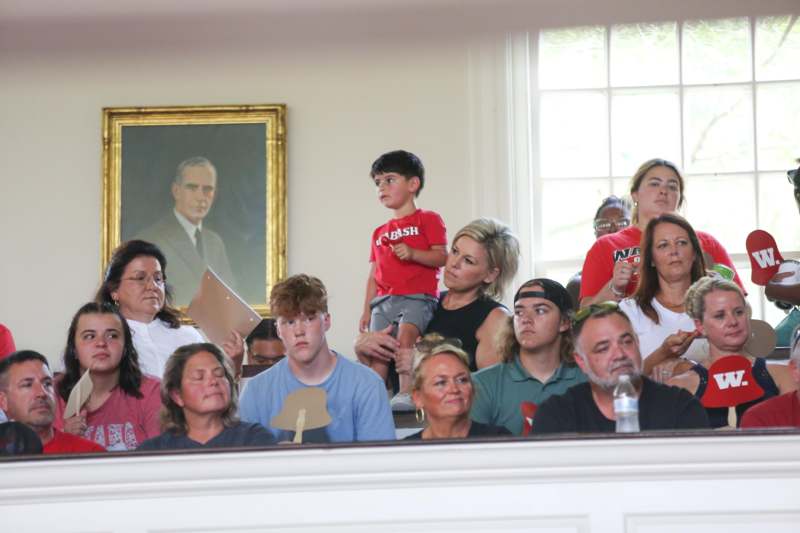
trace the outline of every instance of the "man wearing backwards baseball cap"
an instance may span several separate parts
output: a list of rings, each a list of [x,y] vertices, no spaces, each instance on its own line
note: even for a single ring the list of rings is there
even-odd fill
[[[504,426],[516,435],[529,433],[534,412],[540,403],[552,395],[561,394],[574,385],[585,382],[587,376],[575,365],[569,329],[569,314],[573,308],[572,300],[564,287],[556,281],[538,277],[523,284],[514,296],[514,313],[500,333],[498,346],[502,362],[479,371],[472,376],[476,392],[470,417],[476,422],[498,426]]]

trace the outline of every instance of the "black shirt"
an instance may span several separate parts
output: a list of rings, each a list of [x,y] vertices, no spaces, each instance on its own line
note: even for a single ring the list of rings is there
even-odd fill
[[[462,347],[469,357],[470,371],[477,371],[476,354],[478,343],[476,333],[491,312],[498,307],[506,308],[500,303],[486,296],[481,296],[472,302],[458,309],[450,310],[443,307],[442,303],[447,293],[445,290],[440,296],[438,305],[429,324],[426,329],[426,333],[436,332],[445,337],[452,337],[457,338],[462,342]]]
[[[562,395],[552,396],[540,405],[535,415],[532,426],[532,434],[555,433],[582,433],[615,432],[617,422],[608,419],[600,412],[592,396],[590,383],[582,383],[571,388]],[[698,400],[686,390],[676,387],[663,385],[644,378],[642,390],[638,401],[640,430],[701,429],[709,429],[709,422],[705,410]]]
[[[255,446],[275,444],[275,439],[269,431],[259,424],[239,422],[231,427],[227,427],[218,435],[214,437],[204,444],[200,443],[189,438],[186,434],[172,431],[167,431],[156,437],[144,441],[136,450],[141,451],[177,449],[194,449],[251,446]]]
[[[466,438],[478,436],[488,436],[513,435],[510,431],[504,427],[495,426],[478,423],[479,422],[472,421],[472,422]],[[422,440],[422,431],[417,432],[404,438],[403,440]]]

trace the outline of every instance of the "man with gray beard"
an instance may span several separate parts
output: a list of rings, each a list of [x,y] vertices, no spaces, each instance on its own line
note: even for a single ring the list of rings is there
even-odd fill
[[[534,434],[553,433],[594,433],[615,431],[615,417],[613,405],[613,391],[621,375],[629,375],[638,392],[639,425],[642,430],[709,429],[709,423],[705,410],[696,398],[684,390],[660,384],[642,376],[642,363],[638,339],[628,318],[614,301],[589,305],[574,314],[571,324],[576,361],[590,382],[574,386],[561,395],[551,397],[539,406],[532,424]]]

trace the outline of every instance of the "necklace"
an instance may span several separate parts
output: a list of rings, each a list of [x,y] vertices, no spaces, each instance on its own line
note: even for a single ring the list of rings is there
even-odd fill
[[[684,303],[685,302],[681,301],[677,303],[672,303],[668,302],[657,296],[656,298],[662,306],[670,310],[675,311],[684,311]]]

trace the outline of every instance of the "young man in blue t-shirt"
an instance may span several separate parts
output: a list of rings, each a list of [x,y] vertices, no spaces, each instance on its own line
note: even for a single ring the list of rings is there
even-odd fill
[[[276,285],[272,290],[270,299],[271,311],[275,315],[278,334],[286,347],[286,357],[270,369],[251,379],[243,392],[240,404],[240,416],[243,421],[261,423],[281,441],[291,441],[295,432],[274,428],[272,419],[281,412],[286,398],[290,393],[306,387],[322,388],[326,394],[326,408],[332,420],[327,426],[304,435],[304,440],[340,442],[395,439],[395,429],[383,381],[373,370],[352,361],[330,349],[325,336],[332,322],[327,305],[327,292],[320,279],[300,273]]]

